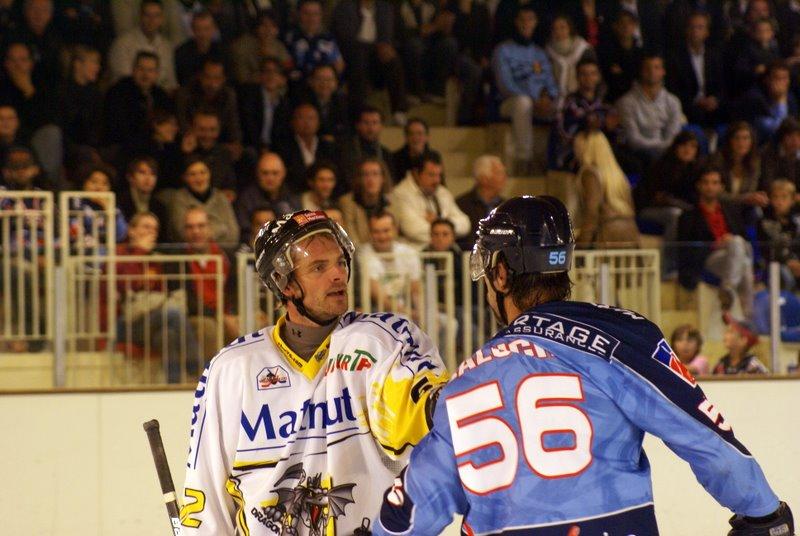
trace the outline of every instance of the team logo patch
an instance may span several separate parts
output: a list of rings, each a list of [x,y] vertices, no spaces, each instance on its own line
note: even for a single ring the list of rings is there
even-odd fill
[[[315,211],[310,213],[305,213],[297,214],[291,218],[301,227],[315,221],[327,219],[325,213],[321,211]]]
[[[305,528],[310,536],[323,536],[330,533],[336,519],[346,515],[346,506],[355,503],[353,493],[354,483],[333,485],[332,478],[323,478],[322,473],[307,474],[300,462],[288,468],[275,484],[289,484],[271,490],[278,496],[277,505],[251,509],[251,514],[275,532],[276,525],[280,525],[280,534],[296,534]],[[365,518],[361,523],[368,528],[369,520]],[[357,529],[354,534],[361,534],[364,532]],[[269,525],[264,521],[270,521]]]
[[[660,363],[668,368],[685,382],[693,387],[696,387],[696,381],[692,374],[683,364],[665,340],[661,339],[655,351],[651,357],[655,359]]]
[[[283,367],[278,366],[264,368],[257,376],[257,387],[259,391],[264,390],[288,387],[292,386],[291,385],[288,373]]]

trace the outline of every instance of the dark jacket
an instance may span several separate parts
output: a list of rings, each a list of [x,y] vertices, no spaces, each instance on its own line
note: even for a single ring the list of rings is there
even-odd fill
[[[155,109],[172,110],[172,102],[163,89],[158,86],[153,86],[149,99],[134,82],[132,77],[125,77],[119,81],[107,92],[105,103],[105,143],[110,144],[126,144],[131,145],[141,139],[149,138],[148,120]]]
[[[765,146],[762,152],[761,163],[761,176],[759,182],[759,190],[769,191],[770,184],[773,180],[781,178],[786,179],[794,183],[796,187],[800,188],[800,159],[795,155],[787,155],[782,152],[776,142],[772,142]]]
[[[713,252],[712,245],[715,239],[700,209],[696,206],[684,212],[679,219],[677,239],[681,243],[678,251],[679,281],[681,285],[689,289],[695,289],[702,275],[706,259]],[[720,204],[730,233],[744,237],[746,233],[742,206],[736,203],[722,200]]]
[[[66,142],[74,144],[96,147],[99,145],[102,128],[102,94],[98,85],[94,83],[81,86],[71,80],[64,83],[59,93],[61,100],[60,108],[63,134]]]
[[[403,179],[414,164],[414,159],[410,154],[409,149],[407,144],[406,144],[392,154],[393,173],[393,179],[396,184]],[[434,153],[438,156],[441,156],[438,151],[432,150],[427,144],[424,152]]]
[[[123,215],[126,221],[129,222],[137,212],[136,206],[133,199],[130,187],[124,186],[116,196],[116,205]],[[153,195],[149,197],[148,210],[154,214],[158,219],[162,228],[166,226],[168,211],[166,206]]]
[[[239,95],[239,110],[243,141],[246,146],[260,148],[264,146],[261,140],[261,135],[264,122],[264,98],[261,85],[255,84],[246,84],[241,87]],[[279,102],[275,108],[273,114],[271,145],[275,145],[286,132],[288,128],[291,110],[288,99],[284,97]]]
[[[194,113],[200,109],[209,108],[215,111],[219,118],[220,130],[219,141],[223,143],[242,142],[242,134],[236,93],[230,86],[224,86],[216,96],[211,101],[207,101],[200,86],[200,82],[196,80],[187,86],[179,89],[176,95],[176,110],[179,123],[185,131],[191,124]]]
[[[293,193],[298,194],[308,189],[306,181],[306,174],[310,166],[306,166],[304,162],[301,149],[296,138],[292,137],[281,142],[276,146],[276,150],[281,156],[287,169],[286,185]],[[335,157],[335,152],[334,145],[330,142],[319,138],[315,158],[315,162],[323,161],[332,161]]]
[[[486,204],[478,195],[475,187],[469,191],[456,198],[456,203],[460,210],[466,214],[469,218],[471,223],[471,231],[465,236],[458,240],[458,244],[462,250],[467,251],[471,250],[475,240],[475,234],[480,220],[487,216],[490,211],[505,200],[501,197],[497,197],[492,203]]]
[[[683,45],[667,58],[666,70],[667,74],[666,84],[668,89],[679,98],[684,112],[690,122],[698,122],[703,123],[706,118],[706,113],[696,107],[694,101],[700,86],[692,66],[691,55],[687,46]],[[706,45],[704,59],[705,96],[714,96],[722,105],[723,93],[723,78],[721,58],[721,53],[716,49]]]
[[[343,53],[356,45],[362,18],[358,0],[340,0],[332,12],[331,27],[334,35]],[[376,43],[385,43],[394,44],[395,36],[395,27],[394,6],[385,0],[375,0]]]
[[[386,147],[379,143],[371,144],[365,142],[357,135],[339,141],[337,152],[339,160],[338,165],[344,180],[338,180],[337,185],[336,196],[351,190],[353,180],[357,171],[357,166],[360,160],[366,157],[376,157],[382,159],[386,164],[389,170],[389,176],[394,178],[393,156],[391,151]]]

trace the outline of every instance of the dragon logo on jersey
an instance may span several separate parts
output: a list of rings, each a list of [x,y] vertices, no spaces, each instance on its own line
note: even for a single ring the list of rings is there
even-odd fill
[[[668,368],[685,382],[694,387],[696,386],[696,381],[692,374],[683,364],[668,344],[665,339],[661,339],[655,351],[651,357]]]
[[[293,487],[277,487],[271,491],[278,495],[277,505],[264,508],[265,516],[280,523],[282,527],[281,534],[296,535],[301,524],[309,529],[309,536],[322,536],[326,534],[329,522],[346,515],[345,510],[347,505],[354,503],[352,491],[356,484],[346,484],[324,487],[321,472],[311,476],[307,475],[301,462],[289,467],[275,484],[279,485],[287,481],[296,480],[297,484]]]
[[[291,385],[288,373],[284,368],[278,365],[273,367],[267,367],[261,370],[257,377],[257,387],[259,391],[263,390],[279,388],[290,387]]]

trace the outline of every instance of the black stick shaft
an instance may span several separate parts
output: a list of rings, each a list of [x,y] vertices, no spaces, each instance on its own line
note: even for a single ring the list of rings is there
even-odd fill
[[[143,428],[147,434],[161,489],[170,521],[173,536],[181,536],[181,530],[179,509],[173,481],[160,432],[159,422],[156,419],[143,423]]]

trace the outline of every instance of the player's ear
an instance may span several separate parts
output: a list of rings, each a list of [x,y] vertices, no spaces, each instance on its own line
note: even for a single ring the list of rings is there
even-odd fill
[[[509,278],[510,274],[508,268],[503,261],[497,263],[493,271],[493,280],[495,289],[500,292],[506,294],[509,290]]]

